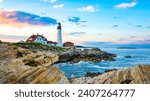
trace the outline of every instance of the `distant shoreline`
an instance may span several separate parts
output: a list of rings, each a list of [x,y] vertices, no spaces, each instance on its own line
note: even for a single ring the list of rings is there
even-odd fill
[[[132,47],[117,47],[117,49],[136,49],[138,48]]]

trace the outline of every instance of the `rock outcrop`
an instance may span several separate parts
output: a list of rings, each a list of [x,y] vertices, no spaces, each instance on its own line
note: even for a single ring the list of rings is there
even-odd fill
[[[117,56],[114,54],[109,53],[99,50],[101,49],[95,48],[91,48],[93,49],[84,49],[80,54],[79,59],[83,61],[89,61],[98,62],[102,60],[114,60],[112,61],[116,60],[113,58]]]
[[[73,47],[69,49],[65,52],[61,52],[63,53],[59,54],[59,62],[63,62],[70,61],[68,62],[73,62],[77,63],[75,62],[85,61],[100,62],[102,60],[109,60],[114,61],[115,59],[113,58],[117,56],[114,54],[109,53],[99,50],[101,49],[96,48],[88,49],[83,49],[85,50],[78,49],[74,47]]]
[[[42,52],[34,53],[27,49],[25,49],[11,45],[5,44],[0,44],[0,83],[15,84],[49,84],[66,83],[64,84],[69,83],[67,78],[64,75],[64,74],[59,68],[52,66],[52,64],[58,61],[58,55],[49,53]]]
[[[84,77],[72,79],[69,81],[74,84],[149,84],[150,82],[150,65],[138,65],[134,67],[121,70],[116,70],[105,73],[102,75],[97,76],[93,78],[89,77]]]
[[[70,48],[64,52],[63,52],[57,55],[59,55],[59,62],[65,62],[72,61],[76,58],[78,58],[81,52],[81,50],[79,49],[74,48],[76,47],[72,47]],[[79,59],[78,62],[80,61]]]
[[[65,53],[61,53],[60,57],[56,54],[48,52],[33,52],[28,49],[26,49],[7,43],[1,43],[0,46],[0,84],[65,84],[69,83],[76,84],[150,84],[150,65],[138,65],[134,67],[121,70],[114,69],[105,71],[105,73],[104,74],[96,73],[86,73],[85,77],[70,79],[68,81],[68,79],[60,69],[52,65],[60,60],[64,62],[67,61],[79,61],[83,60],[88,61],[94,61],[98,59],[100,60],[98,61],[105,60],[112,60],[115,55],[110,53],[104,52],[98,49],[86,49],[82,51],[75,48],[70,49]]]

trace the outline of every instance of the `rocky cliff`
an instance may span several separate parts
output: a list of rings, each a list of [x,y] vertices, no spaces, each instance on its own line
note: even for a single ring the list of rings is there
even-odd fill
[[[67,78],[65,77],[63,72],[59,69],[56,67],[52,66],[52,64],[58,61],[58,56],[55,54],[40,52],[34,53],[27,49],[25,49],[11,45],[7,44],[0,44],[0,83],[5,83],[10,84],[8,83],[15,84],[48,84],[65,83],[69,83]]]
[[[92,78],[93,77],[85,77],[77,78],[70,80],[71,83],[76,84],[149,84],[150,82],[150,65],[138,65],[134,67],[121,70],[114,70],[103,74]]]
[[[109,70],[104,74],[98,73],[86,73],[88,74],[84,77],[71,79],[68,80],[68,79],[60,69],[52,65],[55,63],[61,60],[58,59],[62,59],[62,61],[74,60],[75,61],[74,59],[80,60],[84,59],[88,61],[88,59],[91,61],[99,59],[98,61],[103,59],[110,60],[115,56],[115,55],[105,52],[102,51],[98,49],[90,49],[81,51],[74,48],[72,48],[65,52],[61,53],[62,57],[60,57],[56,54],[49,52],[40,52],[42,51],[32,52],[31,50],[22,48],[8,43],[1,43],[0,46],[0,84],[4,83],[7,84],[65,84],[69,83],[76,84],[150,84],[150,65],[139,65],[134,67],[121,70],[115,70],[117,69]]]

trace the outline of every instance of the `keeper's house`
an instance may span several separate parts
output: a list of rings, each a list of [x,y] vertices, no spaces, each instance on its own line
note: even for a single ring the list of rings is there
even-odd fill
[[[42,35],[38,35],[40,34],[34,35],[35,34],[31,35],[27,40],[26,43],[40,43],[46,45],[52,46],[56,46],[58,44],[55,42],[49,41]]]

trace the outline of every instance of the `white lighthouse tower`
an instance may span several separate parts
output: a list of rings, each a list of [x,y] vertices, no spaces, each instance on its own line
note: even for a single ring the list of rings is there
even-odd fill
[[[59,21],[57,28],[57,32],[58,30],[57,35],[57,41],[58,45],[56,46],[62,47],[63,46],[62,43],[62,32],[61,23]]]

